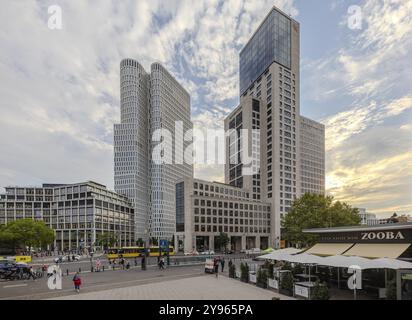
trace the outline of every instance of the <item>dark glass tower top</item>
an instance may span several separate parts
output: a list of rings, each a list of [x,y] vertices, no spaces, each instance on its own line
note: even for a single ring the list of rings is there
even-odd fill
[[[291,19],[274,7],[255,33],[240,53],[240,94],[242,95],[257,78],[274,62],[276,62],[290,69],[291,67]]]

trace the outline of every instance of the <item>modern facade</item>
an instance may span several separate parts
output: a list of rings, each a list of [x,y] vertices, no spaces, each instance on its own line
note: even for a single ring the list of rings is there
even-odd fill
[[[322,124],[302,116],[300,116],[300,144],[299,151],[300,149],[301,183],[301,194],[310,193],[325,195],[325,126]]]
[[[190,142],[184,142],[183,135],[194,126],[191,121],[190,97],[187,92],[163,66],[157,63],[152,64],[150,74],[136,61],[131,59],[126,59],[121,62],[121,123],[114,126],[115,190],[131,199],[135,209],[135,238],[147,239],[148,236],[163,239],[171,239],[175,232],[176,207],[175,200],[175,187],[177,179],[193,177],[193,166],[184,162],[183,155]],[[169,132],[172,137],[172,141],[164,141],[170,144],[158,154],[159,158],[154,160],[153,156],[161,141],[162,130]],[[171,163],[165,162],[163,157],[171,156]]]
[[[184,242],[184,252],[210,250],[218,250],[217,239],[221,233],[227,234],[230,240],[228,247],[235,251],[257,248],[265,249],[269,247],[271,231],[271,203],[264,203],[253,198],[253,194],[248,190],[221,183],[204,181],[197,179],[183,179],[176,184],[176,220],[177,230],[175,243]]]
[[[240,176],[235,182],[226,176],[226,183],[249,188],[250,192],[256,191],[256,198],[271,205],[273,213],[271,221],[271,246],[278,246],[281,235],[281,218],[290,210],[292,201],[301,195],[299,136],[300,116],[300,24],[274,7],[240,53],[240,105],[227,118],[225,123],[229,126],[237,118],[253,119],[242,124],[242,129],[260,129],[260,172],[250,177],[243,175],[244,185],[236,182],[241,180]],[[250,107],[251,98],[255,105],[259,104],[259,112]],[[225,172],[232,170],[234,168],[227,168]]]
[[[53,247],[58,250],[80,250],[86,248],[93,248],[97,245],[96,240],[99,234],[110,233],[116,236],[119,246],[130,246],[135,242],[134,235],[134,209],[127,198],[109,190],[104,186],[94,182],[87,182],[74,184],[45,184],[41,187],[5,187],[7,193],[0,195],[0,224],[6,224],[19,219],[31,219],[39,221],[44,221],[46,225],[55,230],[56,239]]]

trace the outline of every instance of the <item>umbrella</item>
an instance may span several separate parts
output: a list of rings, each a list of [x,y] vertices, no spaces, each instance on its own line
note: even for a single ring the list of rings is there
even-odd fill
[[[304,253],[300,254],[292,255],[285,260],[286,261],[296,263],[312,265],[318,264],[322,264],[324,258],[309,254]]]
[[[370,264],[369,264],[371,260],[365,258],[352,256],[345,256],[337,255],[335,256],[331,256],[323,258],[323,262],[319,264],[321,265],[340,268],[348,268],[352,266],[358,266],[362,269],[366,269],[370,268]]]
[[[382,258],[381,259],[377,259],[371,260],[370,259],[368,269],[393,269],[397,270],[402,269],[412,269],[412,263],[411,263],[396,259]]]
[[[286,249],[276,250],[268,254],[261,256],[257,257],[257,259],[267,260],[284,261],[288,261],[284,259],[286,259],[290,258],[291,255],[300,252],[301,250],[293,248],[288,248]]]

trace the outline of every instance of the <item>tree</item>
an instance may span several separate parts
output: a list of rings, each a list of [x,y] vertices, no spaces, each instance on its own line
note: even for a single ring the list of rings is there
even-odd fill
[[[226,248],[230,241],[229,236],[225,233],[220,233],[220,234],[217,238],[216,243],[219,249]]]
[[[144,240],[141,238],[139,238],[136,242],[137,246],[142,247],[144,246]]]
[[[361,221],[358,210],[345,203],[333,201],[333,197],[314,194],[305,194],[300,198],[295,200],[292,205],[291,210],[285,217],[283,221],[283,225],[286,233],[286,240],[295,245],[302,247],[313,245],[317,240],[317,236],[303,233],[303,229],[322,228],[326,228],[346,226],[352,226],[359,225]]]
[[[112,247],[114,247],[118,242],[118,236],[112,233],[106,232],[105,233],[99,234],[96,237],[96,241],[97,245],[102,247],[106,249]]]
[[[153,236],[150,240],[151,245],[156,246],[158,246],[158,238],[154,237]]]
[[[0,229],[0,241],[4,243],[8,243],[9,247],[15,250],[18,246],[23,246],[31,251],[32,248],[45,248],[47,245],[52,244],[55,238],[55,234],[53,230],[45,225],[44,221],[37,221],[30,219],[21,219],[12,222],[5,226]]]

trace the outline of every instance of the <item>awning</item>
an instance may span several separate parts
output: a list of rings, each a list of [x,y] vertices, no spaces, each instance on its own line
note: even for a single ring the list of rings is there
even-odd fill
[[[346,251],[353,246],[353,244],[345,243],[339,244],[341,243],[319,243],[314,246],[305,252],[305,253],[310,254],[321,256],[329,256],[340,255],[344,253]]]
[[[387,258],[396,259],[402,255],[412,244],[356,244],[356,245],[342,255],[349,256],[357,256],[367,258]]]

